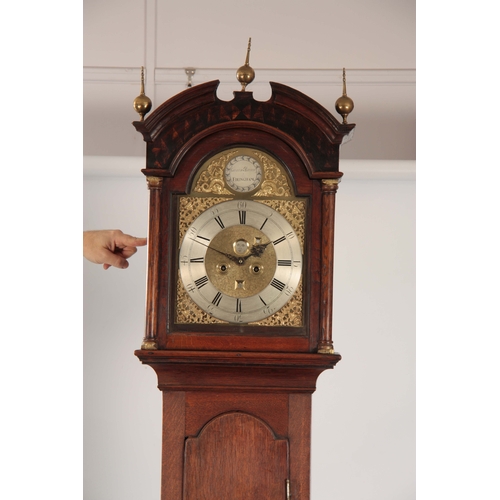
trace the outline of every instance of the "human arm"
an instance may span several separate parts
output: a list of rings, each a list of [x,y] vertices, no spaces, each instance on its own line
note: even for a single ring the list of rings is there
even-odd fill
[[[95,231],[83,231],[83,253],[85,258],[91,262],[98,264],[102,264],[105,270],[112,266],[117,268],[126,269],[129,265],[127,259],[136,253],[138,246],[143,246],[147,244],[147,238],[137,238],[130,235],[126,234],[119,230],[99,230]]]

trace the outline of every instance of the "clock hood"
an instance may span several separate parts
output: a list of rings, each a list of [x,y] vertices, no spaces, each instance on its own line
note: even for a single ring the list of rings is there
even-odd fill
[[[324,107],[311,98],[297,90],[279,83],[271,82],[272,94],[268,101],[256,101],[251,91],[235,91],[233,101],[222,101],[216,96],[220,80],[215,80],[186,89],[163,103],[143,121],[132,122],[134,126],[143,136],[148,149],[146,170],[162,169],[165,176],[173,175],[173,172],[164,172],[175,165],[174,158],[181,154],[187,143],[195,143],[199,138],[207,136],[213,128],[219,132],[225,128],[232,129],[243,121],[247,127],[252,121],[256,129],[271,130],[278,134],[304,158],[310,178],[337,178],[339,170],[339,148],[343,140],[353,132],[355,124],[342,124]]]

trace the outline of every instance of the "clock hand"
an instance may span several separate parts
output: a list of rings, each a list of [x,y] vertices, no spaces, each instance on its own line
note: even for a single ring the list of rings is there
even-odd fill
[[[268,243],[262,244],[253,245],[250,251],[249,255],[245,256],[243,259],[245,260],[252,256],[259,257],[262,255],[266,248],[271,242],[270,240]]]
[[[241,264],[241,258],[239,258],[233,255],[226,253],[215,248],[211,246],[205,244],[196,239],[190,238],[193,242],[194,241],[207,248],[215,251],[221,254],[237,264]]]

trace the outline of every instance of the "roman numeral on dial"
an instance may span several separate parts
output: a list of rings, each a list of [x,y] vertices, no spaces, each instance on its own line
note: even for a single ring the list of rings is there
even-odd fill
[[[215,216],[215,221],[216,221],[222,230],[223,228],[224,230],[225,226],[220,217],[221,216],[217,216],[216,218]]]
[[[207,276],[204,276],[194,281],[195,284],[198,289],[202,288],[204,286],[208,283],[209,280]]]
[[[221,302],[222,296],[221,292],[218,292],[215,296],[213,300],[212,299],[212,304],[219,306],[220,302]]]
[[[279,280],[275,278],[271,281],[270,285],[272,286],[281,292],[285,287],[285,283],[284,283]]]
[[[246,211],[239,211],[239,216],[240,224],[246,224]]]

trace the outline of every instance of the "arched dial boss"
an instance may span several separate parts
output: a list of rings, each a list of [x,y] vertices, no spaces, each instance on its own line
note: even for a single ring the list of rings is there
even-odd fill
[[[256,189],[261,182],[263,173],[260,163],[254,158],[248,155],[239,155],[229,161],[224,170],[224,175],[227,185],[233,190],[241,193],[250,192]]]
[[[216,318],[232,323],[249,323],[259,321],[275,313],[289,301],[299,285],[302,269],[302,253],[299,240],[293,228],[283,216],[265,204],[253,201],[232,200],[214,205],[198,216],[188,228],[181,243],[179,254],[180,276],[185,288],[192,299],[199,307]]]

